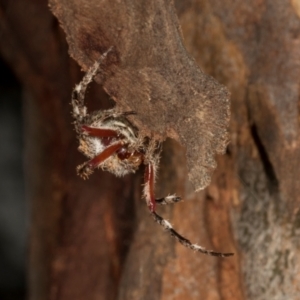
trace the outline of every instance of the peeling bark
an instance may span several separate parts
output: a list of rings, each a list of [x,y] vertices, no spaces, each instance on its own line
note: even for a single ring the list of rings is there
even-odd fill
[[[297,1],[263,0],[247,1],[175,0],[179,23],[170,2],[159,0],[155,6],[153,1],[119,2],[97,1],[98,7],[92,11],[88,8],[96,1],[51,1],[53,10],[61,20],[66,36],[48,10],[46,1],[1,1],[0,2],[1,53],[25,86],[26,155],[27,190],[32,212],[29,283],[30,299],[144,299],[185,299],[232,300],[299,299],[299,153],[299,75],[300,11]],[[77,145],[70,115],[70,97],[72,86],[81,79],[76,62],[85,70],[111,44],[116,48],[97,80],[123,110],[135,110],[139,113],[131,120],[145,133],[163,141],[166,137],[176,138],[179,143],[169,139],[165,143],[156,191],[158,196],[175,192],[186,200],[171,207],[158,208],[163,216],[171,222],[178,231],[199,244],[220,251],[233,251],[237,255],[228,259],[220,259],[192,253],[170,238],[149,217],[146,205],[140,200],[141,174],[118,179],[110,174],[97,172],[87,181],[83,181],[75,175],[75,168],[83,159],[76,151]],[[218,165],[208,189],[195,194],[187,179],[187,166],[193,159],[185,149],[196,149],[205,155],[197,139],[191,139],[196,145],[188,144],[184,137],[196,133],[183,131],[184,119],[190,114],[195,118],[196,112],[191,110],[193,106],[207,109],[212,115],[206,126],[210,127],[220,114],[228,116],[226,106],[215,111],[209,111],[227,92],[218,84],[199,70],[181,43],[181,30],[185,46],[203,70],[229,88],[231,96],[230,144],[225,155],[217,158]],[[90,110],[113,105],[98,84],[93,84],[88,95]],[[212,99],[208,107],[198,103],[211,93]],[[68,57],[66,39],[76,63]],[[221,149],[212,144],[212,155]],[[191,96],[192,87],[198,92],[197,97]],[[206,81],[210,83],[205,91],[201,89]],[[213,131],[224,125],[227,117]],[[206,158],[196,158],[197,164]],[[157,38],[163,41],[154,43]]]
[[[113,54],[109,55],[106,63],[103,67],[101,82],[105,90],[123,111],[136,111],[136,115],[130,119],[139,128],[140,134],[162,140],[169,136],[178,140],[186,149],[189,177],[196,190],[203,189],[209,184],[212,171],[216,166],[215,153],[223,153],[227,144],[227,129],[229,118],[229,102],[227,89],[219,84],[212,78],[206,75],[200,70],[184,48],[177,18],[174,7],[171,1],[160,0],[150,1],[128,1],[114,2],[110,1],[62,0],[54,0],[49,2],[53,12],[57,17],[66,34],[71,56],[86,70],[108,48],[113,47]]]

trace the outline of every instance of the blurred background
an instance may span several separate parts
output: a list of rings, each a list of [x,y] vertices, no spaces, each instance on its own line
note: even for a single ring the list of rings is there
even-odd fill
[[[299,117],[300,113],[299,90],[300,1],[264,0],[253,1],[235,0],[176,0],[175,3],[185,46],[200,67],[231,91],[230,146],[226,154],[217,158],[218,165],[209,187],[201,193],[189,193],[186,183],[184,151],[174,143],[165,146],[161,170],[165,170],[157,185],[158,194],[164,195],[172,191],[182,196],[186,201],[161,209],[163,216],[190,239],[210,249],[231,251],[237,254],[230,259],[222,260],[193,253],[178,244],[161,230],[150,220],[148,210],[141,201],[141,173],[121,178],[99,171],[86,182],[76,176],[76,166],[85,160],[78,151],[70,111],[70,96],[73,87],[83,76],[77,61],[70,58],[65,33],[49,9],[48,0],[0,0],[0,53],[9,66],[0,59],[0,175],[0,300],[30,299],[81,300],[99,299],[144,300],[218,299],[229,300],[298,300],[300,293],[300,194],[299,171],[300,160]],[[111,41],[118,37],[115,44],[121,49],[126,42],[140,43],[135,26],[143,27],[144,20],[157,18],[168,29],[177,24],[172,18],[164,18],[174,12],[167,1],[156,1],[168,5],[153,5],[150,11],[139,9],[141,0],[129,0],[137,6],[135,14],[141,24],[123,24],[126,29],[121,35],[113,20],[120,20],[119,11],[128,12],[127,1],[119,1],[120,10],[105,11],[117,1],[102,0],[107,5],[100,11],[99,0],[52,1],[61,3],[61,8],[69,13],[59,22],[70,25],[69,37],[79,45],[73,47],[88,59],[102,50],[106,40],[98,31],[112,34],[106,38]],[[100,85],[95,84],[89,91],[90,109],[104,103]],[[94,19],[97,31],[89,30],[90,17],[96,13],[106,17]],[[159,47],[165,43],[160,39],[144,47]],[[86,32],[84,41],[76,37],[79,32]],[[26,200],[23,182],[26,181]]]
[[[25,273],[27,245],[26,239],[28,235],[28,209],[25,202],[23,165],[22,157],[23,151],[23,135],[22,104],[22,90],[20,84],[6,63],[0,58],[0,142],[0,242],[0,300],[18,300],[25,299]]]

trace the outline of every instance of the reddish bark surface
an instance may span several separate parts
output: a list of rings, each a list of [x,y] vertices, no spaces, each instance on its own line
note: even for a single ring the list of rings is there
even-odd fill
[[[63,32],[44,1],[23,1],[1,0],[0,4],[1,54],[11,66],[24,86],[24,100],[27,188],[32,214],[29,268],[29,292],[31,300],[44,299],[182,299],[233,300],[298,299],[299,292],[299,161],[299,79],[300,9],[297,0],[286,1],[274,0],[237,1],[175,0],[175,6],[180,23],[170,1],[147,1],[147,7],[142,7],[141,1],[120,2],[104,1],[51,1],[52,6],[64,28]],[[85,159],[76,152],[77,144],[70,114],[70,98],[72,87],[83,75],[78,70],[77,64],[86,69],[111,42],[117,48],[98,80],[102,82],[107,93],[124,109],[137,110],[139,114],[131,120],[147,135],[153,133],[156,138],[174,137],[165,141],[156,193],[160,196],[175,192],[186,200],[171,207],[159,208],[160,213],[188,238],[204,246],[220,251],[234,251],[236,256],[226,259],[214,258],[189,251],[173,240],[152,221],[144,202],[140,200],[142,173],[118,179],[107,173],[97,172],[86,182],[76,176],[75,167]],[[199,154],[200,160],[221,151],[222,146],[210,145],[214,150],[207,154],[200,146],[203,136],[190,127],[181,126],[185,120],[174,121],[181,114],[195,116],[196,98],[191,97],[191,104],[185,107],[182,99],[190,99],[186,85],[199,88],[200,98],[218,99],[219,103],[227,93],[221,86],[198,70],[190,56],[194,57],[201,69],[227,87],[231,94],[230,142],[225,156],[217,156],[218,165],[208,189],[195,193],[187,178],[192,169],[193,157],[184,155],[195,146],[194,158]],[[113,105],[98,84],[93,84],[88,95],[90,110]],[[221,108],[209,106],[204,109],[214,122],[223,113]],[[150,94],[155,103],[146,110],[143,96]],[[211,82],[204,91],[196,84],[197,80]],[[148,31],[152,20],[161,20],[156,30]],[[135,40],[134,28],[139,32],[153,33]],[[151,51],[162,60],[150,63]],[[184,42],[177,53],[180,36],[180,25]],[[211,132],[217,132],[227,122],[225,117],[222,123]],[[161,44],[151,42],[165,34]],[[209,175],[215,163],[210,159]],[[163,68],[168,71],[162,76],[158,70]],[[100,14],[104,4],[107,14]],[[69,58],[68,49],[77,62]],[[183,68],[187,73],[175,73]],[[201,181],[194,180],[194,184],[200,186]],[[197,171],[204,166],[195,164]],[[174,90],[173,82],[180,85]],[[160,112],[154,117],[158,105]],[[120,27],[119,36],[114,30]],[[97,31],[90,30],[97,24]],[[198,132],[207,132],[205,127]],[[208,121],[207,129],[213,125]]]

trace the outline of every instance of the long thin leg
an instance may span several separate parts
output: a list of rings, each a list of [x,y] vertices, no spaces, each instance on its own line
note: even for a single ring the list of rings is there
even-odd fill
[[[182,200],[181,197],[179,197],[175,195],[170,195],[168,196],[167,196],[163,198],[155,199],[156,203],[161,205],[165,205],[169,204],[176,203]]]
[[[84,98],[87,86],[93,79],[97,73],[100,65],[106,58],[107,54],[112,50],[111,46],[106,52],[102,54],[99,60],[94,63],[94,64],[87,72],[80,83],[74,87],[72,95],[73,116],[76,120],[76,123],[80,123],[78,125],[82,123],[83,119],[85,118],[87,114],[87,110],[85,106],[84,105]]]
[[[144,188],[144,196],[146,200],[147,205],[151,212],[152,213],[154,212],[156,207],[156,203],[154,195],[154,169],[152,165],[150,163],[146,165],[145,170],[144,179],[145,183]]]
[[[123,146],[123,142],[119,142],[108,146],[108,147],[104,149],[105,150],[87,162],[77,167],[77,171],[79,175],[85,179],[89,178],[88,177],[94,170],[96,168],[103,162],[117,151]]]
[[[172,236],[183,245],[188,248],[201,253],[213,256],[224,257],[226,257],[234,255],[234,253],[223,253],[205,249],[205,248],[196,244],[192,244],[189,240],[180,235],[177,231],[174,230],[171,224],[160,216],[155,212],[151,212],[151,214],[156,222],[160,225],[167,231],[169,232],[171,236]]]
[[[145,181],[144,192],[144,196],[146,200],[148,206],[151,212],[155,211],[156,205],[156,204],[165,205],[175,203],[181,201],[181,198],[175,195],[170,195],[163,198],[156,199],[154,193],[155,173],[154,167],[152,164],[148,164],[145,168],[144,181]]]
[[[163,227],[166,231],[183,245],[186,247],[191,249],[195,251],[214,256],[223,257],[232,256],[234,253],[223,253],[217,252],[210,250],[208,250],[196,244],[192,244],[189,240],[180,235],[177,231],[174,230],[171,224],[160,216],[155,212],[155,205],[156,203],[154,193],[154,180],[155,172],[154,167],[150,162],[146,167],[145,174],[145,178],[144,195],[151,214],[155,221],[157,223]],[[178,201],[171,200],[169,203],[177,202]],[[166,202],[167,205],[167,200],[163,200],[160,202]],[[179,198],[174,196],[170,197]],[[157,199],[160,200],[162,199]]]

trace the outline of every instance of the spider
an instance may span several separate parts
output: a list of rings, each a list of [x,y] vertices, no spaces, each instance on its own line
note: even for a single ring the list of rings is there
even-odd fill
[[[150,138],[141,137],[137,128],[133,126],[127,118],[128,115],[135,114],[135,112],[122,112],[115,108],[107,110],[96,111],[90,114],[87,111],[84,100],[87,87],[97,74],[101,65],[105,60],[112,48],[109,48],[101,57],[87,72],[80,83],[75,86],[72,95],[72,102],[74,122],[79,141],[79,150],[90,159],[77,167],[77,172],[83,179],[87,179],[93,172],[97,168],[108,171],[118,176],[123,176],[130,173],[134,173],[142,164],[145,166],[143,195],[145,199],[151,214],[155,222],[162,226],[168,233],[186,247],[198,252],[214,256],[225,257],[233,255],[233,253],[221,253],[206,249],[196,244],[193,244],[174,230],[171,224],[156,213],[156,204],[164,205],[178,202],[182,199],[173,194],[156,200],[154,193],[154,187],[157,169],[160,158],[160,148],[158,142]]]

